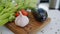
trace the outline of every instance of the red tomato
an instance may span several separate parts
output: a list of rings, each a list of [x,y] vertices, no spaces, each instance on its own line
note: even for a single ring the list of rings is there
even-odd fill
[[[28,16],[28,12],[26,10],[22,9],[21,11],[23,15]]]
[[[16,13],[15,15],[16,17],[19,16],[19,13]]]

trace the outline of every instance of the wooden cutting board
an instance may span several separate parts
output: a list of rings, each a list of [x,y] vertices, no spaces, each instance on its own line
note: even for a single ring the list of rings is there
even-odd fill
[[[39,30],[40,30],[49,23],[51,19],[50,18],[46,18],[48,19],[44,22],[43,23],[41,22],[36,21],[31,13],[29,13],[29,16],[28,16],[30,20],[29,24],[26,26],[22,28],[23,27],[16,26],[14,22],[8,23],[5,25],[6,27],[10,29],[10,30],[16,34],[31,34],[35,33]]]

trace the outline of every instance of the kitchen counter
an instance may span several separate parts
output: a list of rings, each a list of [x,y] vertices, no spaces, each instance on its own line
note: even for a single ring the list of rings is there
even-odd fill
[[[42,29],[36,33],[39,34],[60,34],[60,11],[56,10],[49,10],[48,12],[47,10],[48,16],[49,17],[51,18],[51,22]],[[0,34],[14,34],[14,33],[4,26],[1,26],[0,29]],[[46,4],[42,4],[48,7],[48,4],[44,3]]]

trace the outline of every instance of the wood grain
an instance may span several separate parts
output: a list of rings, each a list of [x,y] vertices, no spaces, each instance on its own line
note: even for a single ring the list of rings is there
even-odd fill
[[[48,19],[44,22],[43,23],[41,22],[36,21],[31,13],[29,13],[29,16],[28,16],[30,20],[29,24],[26,26],[22,28],[23,27],[16,26],[14,22],[8,23],[5,25],[6,27],[10,29],[10,30],[16,34],[31,34],[29,33],[33,34],[31,33],[36,33],[37,31],[41,29],[45,26],[50,22],[50,18],[46,18]]]

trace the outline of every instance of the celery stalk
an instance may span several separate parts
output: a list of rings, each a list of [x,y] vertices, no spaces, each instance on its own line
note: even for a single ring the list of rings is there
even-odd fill
[[[2,20],[9,17],[11,13],[6,13],[0,16],[0,20]]]
[[[5,20],[0,20],[0,26],[2,26],[8,22],[8,19],[3,19]]]
[[[0,7],[0,12],[2,12],[3,8],[4,7]]]

